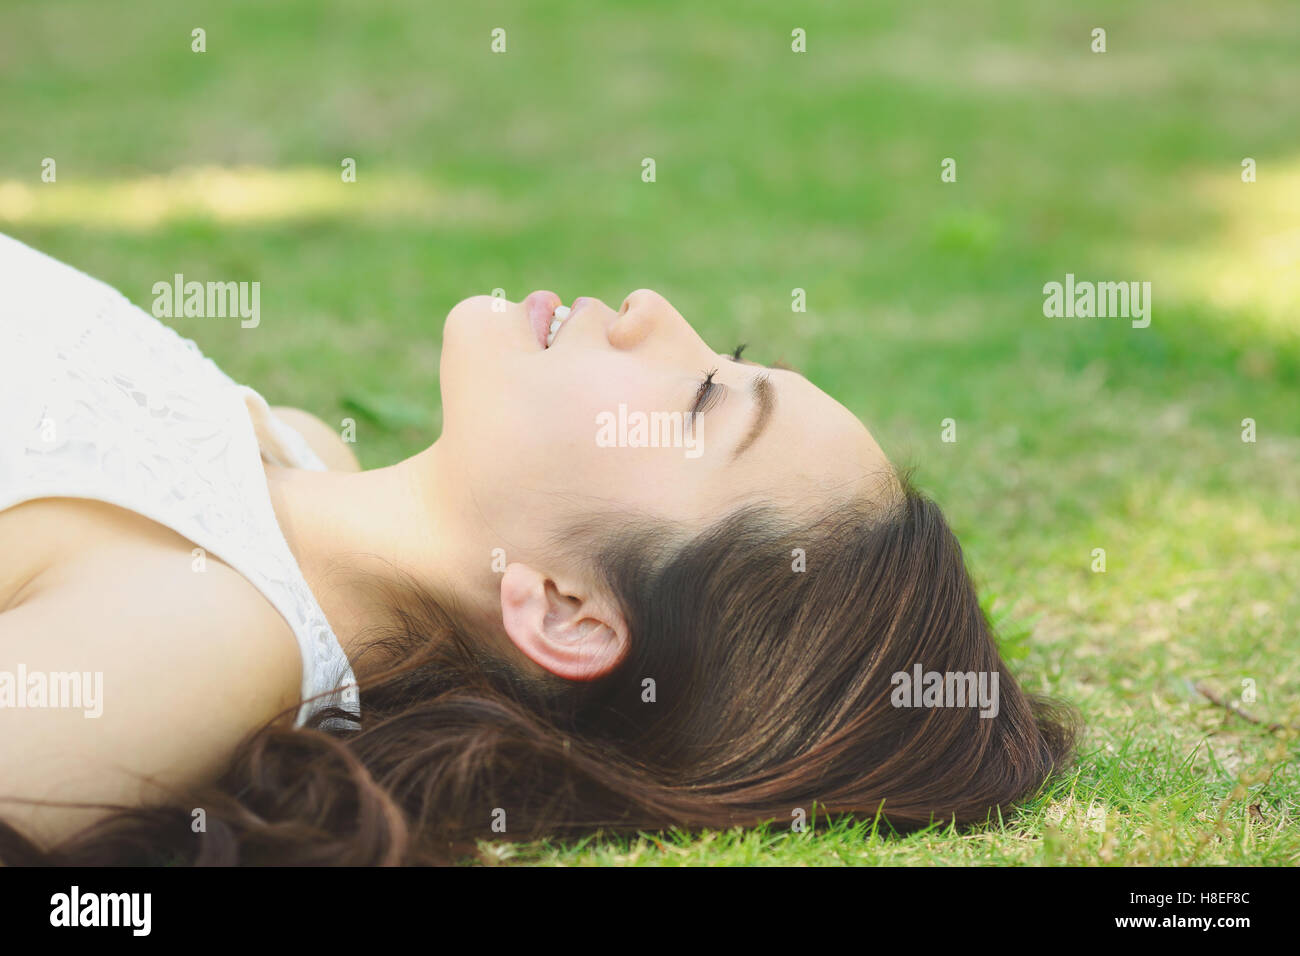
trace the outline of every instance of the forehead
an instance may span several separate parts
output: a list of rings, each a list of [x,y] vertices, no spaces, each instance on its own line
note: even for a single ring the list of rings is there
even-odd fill
[[[748,365],[737,379],[747,393],[751,376],[761,373],[768,376],[776,402],[764,432],[740,457],[719,461],[714,477],[721,485],[712,491],[724,500],[774,504],[781,507],[823,507],[837,499],[846,500],[866,495],[879,496],[882,488],[896,485],[892,465],[868,428],[851,412],[796,371]]]

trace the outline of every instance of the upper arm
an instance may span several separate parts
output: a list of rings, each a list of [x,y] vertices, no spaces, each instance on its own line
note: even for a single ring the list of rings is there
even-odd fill
[[[283,406],[273,406],[271,411],[286,424],[298,431],[330,471],[361,471],[360,464],[348,443],[343,441],[339,434],[314,415],[296,408]]]
[[[0,615],[0,674],[26,675],[28,687],[12,686],[23,693],[27,706],[0,708],[0,797],[138,806],[161,799],[167,787],[189,787],[211,782],[224,770],[241,740],[298,701],[292,689],[300,683],[301,659],[286,623],[268,602],[253,601],[235,571],[213,559],[202,574],[171,556],[133,553],[130,561],[99,558]],[[107,814],[105,810],[39,806],[0,799],[0,816],[43,845],[57,842]],[[49,689],[44,706],[36,706],[32,677]],[[64,696],[60,686],[78,690],[79,697]]]

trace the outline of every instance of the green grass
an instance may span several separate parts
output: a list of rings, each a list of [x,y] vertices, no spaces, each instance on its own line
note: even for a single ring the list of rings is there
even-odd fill
[[[512,299],[538,286],[615,301],[638,286],[662,290],[719,350],[747,340],[753,359],[789,361],[859,414],[897,463],[918,465],[917,481],[946,507],[979,583],[1002,613],[1025,685],[1073,700],[1088,722],[1079,765],[1010,819],[901,837],[873,824],[497,848],[503,861],[584,864],[1300,863],[1298,741],[1232,715],[1189,688],[1199,680],[1232,700],[1253,680],[1257,699],[1246,708],[1265,722],[1300,724],[1300,107],[1300,7],[1281,3],[1098,2],[1085,9],[1021,0],[926,6],[839,3],[796,13],[785,3],[508,4],[233,2],[103,4],[14,0],[0,16],[0,229],[113,284],[147,309],[153,282],[176,273],[262,281],[262,325],[194,318],[173,323],[237,379],[331,421],[357,417],[360,460],[370,468],[413,454],[438,434],[438,339],[444,313],[461,297],[502,287]],[[1124,319],[1044,319],[1041,286],[1072,272],[1081,279],[1151,280],[1155,296],[1152,326],[1133,330]],[[506,28],[508,53],[489,54],[489,31]],[[808,54],[789,52],[792,28],[807,29]],[[1108,30],[1106,54],[1088,51],[1093,26]],[[342,158],[357,159],[358,183],[339,182]],[[942,158],[957,158],[958,182],[940,183]],[[206,28],[208,53],[189,52],[194,26]],[[42,158],[57,160],[57,183],[39,182]],[[1258,182],[1240,181],[1242,157],[1258,161]],[[807,290],[808,313],[790,312],[793,288]],[[1241,441],[1241,419],[1256,419],[1258,442]],[[641,182],[642,158],[656,159],[657,182]],[[957,442],[939,441],[944,418],[957,421]],[[1090,571],[1094,548],[1106,549],[1106,573]]]

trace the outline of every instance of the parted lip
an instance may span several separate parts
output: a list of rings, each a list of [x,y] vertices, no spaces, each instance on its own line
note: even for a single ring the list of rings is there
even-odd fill
[[[531,328],[541,349],[546,350],[550,324],[556,307],[562,303],[558,295],[547,290],[536,290],[524,298],[524,304]]]
[[[559,296],[548,290],[536,290],[527,295],[523,301],[532,330],[543,351],[548,348],[547,340],[556,309],[563,304]],[[591,301],[593,297],[581,296],[574,300],[566,319],[566,323],[582,308]]]

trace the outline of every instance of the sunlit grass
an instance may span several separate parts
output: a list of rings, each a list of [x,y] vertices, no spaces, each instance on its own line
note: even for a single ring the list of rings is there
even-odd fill
[[[114,179],[79,175],[64,168],[63,178],[44,183],[36,178],[0,180],[0,226],[76,226],[102,230],[149,231],[175,224],[199,220],[231,227],[285,223],[324,218],[358,222],[437,222],[478,221],[493,214],[496,205],[481,192],[439,191],[421,177],[400,171],[364,169],[353,181],[344,181],[342,160],[338,171],[310,168],[274,169],[254,166],[181,168],[147,176]]]
[[[1242,182],[1240,167],[1228,166],[1214,174],[1202,173],[1185,181],[1186,194],[1211,210],[1214,226],[1169,245],[1131,244],[1132,254],[1143,274],[1151,274],[1158,285],[1158,301],[1189,302],[1211,309],[1229,322],[1247,322],[1256,334],[1292,348],[1300,344],[1300,158],[1290,157],[1283,161],[1256,156],[1256,182]]]

